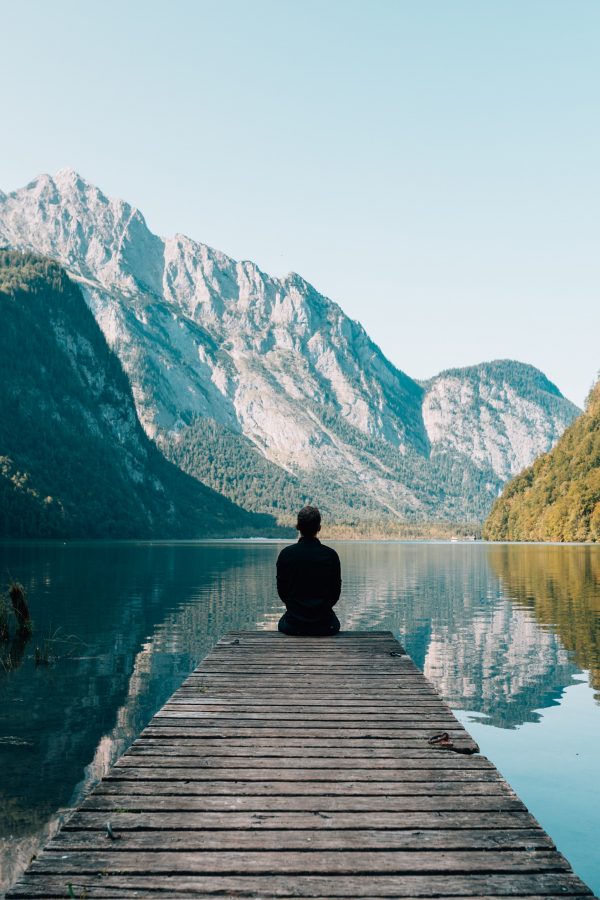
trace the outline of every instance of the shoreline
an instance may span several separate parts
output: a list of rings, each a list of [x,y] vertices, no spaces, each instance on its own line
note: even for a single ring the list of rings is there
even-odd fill
[[[96,545],[100,546],[127,545],[150,546],[222,544],[287,544],[295,542],[297,536],[291,535],[287,537],[249,536],[240,537],[232,536],[193,538],[11,538],[0,538],[0,546],[43,546],[52,547],[67,546],[71,547]],[[559,547],[600,547],[600,542],[588,541],[584,542],[570,541],[533,541],[487,540],[482,538],[425,536],[419,537],[385,536],[370,536],[366,535],[346,536],[326,533],[319,538],[324,542],[344,543],[401,544],[468,545],[487,546],[536,546]]]

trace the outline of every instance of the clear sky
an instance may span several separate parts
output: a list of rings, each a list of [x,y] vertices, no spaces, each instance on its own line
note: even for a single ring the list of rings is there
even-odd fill
[[[40,174],[71,165],[103,190],[136,204],[157,233],[183,232],[276,275],[296,270],[360,321],[394,363],[414,377],[425,378],[443,369],[495,358],[515,358],[537,365],[580,406],[600,367],[600,194],[600,2],[596,0],[265,0],[142,0],[52,0],[0,0],[2,113],[0,188],[9,192]]]

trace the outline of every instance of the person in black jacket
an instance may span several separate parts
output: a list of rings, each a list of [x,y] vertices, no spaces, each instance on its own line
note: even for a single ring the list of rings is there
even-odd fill
[[[341,573],[339,556],[335,550],[322,544],[317,537],[321,527],[320,511],[315,507],[308,506],[299,511],[296,528],[301,532],[298,542],[283,549],[277,558],[277,588],[279,596],[287,609],[278,624],[279,631],[292,635],[333,635],[339,631],[340,623],[333,610],[341,594]]]

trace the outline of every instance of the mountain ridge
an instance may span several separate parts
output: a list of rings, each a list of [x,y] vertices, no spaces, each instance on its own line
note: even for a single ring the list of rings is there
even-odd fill
[[[294,477],[334,485],[352,500],[379,508],[382,516],[395,519],[482,518],[505,481],[552,445],[579,410],[559,395],[554,409],[541,387],[526,397],[518,385],[481,366],[477,381],[468,374],[439,373],[423,386],[389,361],[362,326],[295,272],[275,279],[250,261],[235,261],[220,251],[178,234],[164,239],[151,233],[141,212],[124,201],[111,199],[69,168],[52,177],[45,174],[0,200],[0,239],[16,249],[32,249],[58,260],[81,285],[87,302],[130,379],[138,413],[146,433],[163,449],[175,446],[198,419],[213,420],[221,429],[245,437],[263,458]],[[469,488],[463,492],[451,471],[468,473]]]

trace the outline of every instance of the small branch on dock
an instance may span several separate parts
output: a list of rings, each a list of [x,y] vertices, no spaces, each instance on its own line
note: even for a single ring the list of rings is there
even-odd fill
[[[107,820],[106,827],[106,835],[109,839],[114,841],[119,839],[119,836],[114,833],[112,827],[111,822]]]

